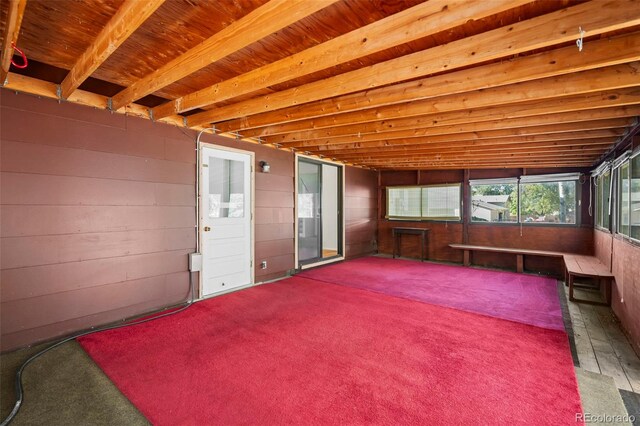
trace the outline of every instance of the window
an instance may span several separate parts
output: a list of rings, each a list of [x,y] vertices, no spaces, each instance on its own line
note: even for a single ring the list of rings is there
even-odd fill
[[[576,181],[559,181],[557,182],[543,182],[521,183],[520,190],[520,217],[523,222],[571,224],[576,224]]]
[[[629,166],[629,162],[625,162],[618,170],[618,203],[619,207],[618,218],[618,232],[629,237]]]
[[[396,219],[411,219],[420,220],[424,219],[439,220],[461,220],[461,184],[452,184],[450,185],[416,186],[412,187],[387,187],[387,218]]]
[[[596,186],[595,190],[596,198],[595,208],[596,226],[605,229],[610,229],[610,204],[611,182],[611,171],[606,171],[606,172],[596,177]]]
[[[617,220],[618,218],[617,229],[618,233],[629,237],[640,242],[640,150],[629,159],[628,151],[615,161],[617,169]]]
[[[563,174],[528,176],[522,176],[519,180],[515,178],[475,180],[470,181],[472,222],[510,223],[538,223],[577,224],[577,187],[576,183],[580,175],[576,173]]]
[[[630,205],[630,237],[640,241],[640,156],[640,152],[632,158],[631,163],[630,195],[629,199]]]
[[[510,179],[506,180],[480,180],[470,182],[471,192],[471,220],[475,222],[508,222],[517,223],[518,217],[517,179]]]

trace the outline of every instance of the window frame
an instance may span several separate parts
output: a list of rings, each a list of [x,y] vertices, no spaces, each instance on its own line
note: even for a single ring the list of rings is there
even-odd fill
[[[613,184],[613,171],[609,166],[601,173],[594,177],[595,188],[594,217],[594,227],[599,230],[611,232],[612,226],[612,212],[613,194],[612,190]],[[608,182],[606,194],[603,184],[608,177]],[[608,222],[607,226],[604,226],[604,218],[606,215]]]
[[[577,227],[581,226],[581,205],[580,201],[582,196],[580,182],[581,173],[561,173],[557,175],[557,180],[553,180],[553,175],[529,175],[517,177],[511,177],[471,180],[469,182],[469,202],[472,203],[472,181],[477,185],[500,184],[516,184],[517,202],[517,221],[503,221],[490,222],[474,221],[469,217],[469,225],[496,226],[542,226],[565,227]],[[535,222],[526,222],[522,221],[522,185],[538,183],[556,183],[561,181],[574,182],[575,188],[575,223]],[[566,178],[572,175],[576,175],[576,178]],[[522,182],[523,178],[527,181]]]
[[[615,172],[616,185],[615,200],[615,233],[617,237],[630,242],[636,245],[640,245],[640,239],[636,238],[632,236],[632,209],[633,205],[632,200],[632,185],[634,169],[633,164],[633,160],[640,157],[640,147],[632,152],[627,151],[615,160],[615,165],[613,169]],[[622,228],[622,182],[621,169],[626,166],[627,167],[628,179],[628,223],[628,234],[621,232]]]
[[[473,220],[473,211],[469,212],[469,224],[492,225],[504,226],[513,225],[518,225],[520,222],[520,207],[519,178],[508,177],[510,178],[496,179],[486,179],[474,180],[473,184],[469,180],[469,204],[472,210],[473,208],[473,193],[472,186],[488,186],[494,184],[511,185],[515,185],[515,189],[517,204],[515,219],[515,221],[485,221]]]
[[[436,184],[422,185],[395,185],[386,187],[385,219],[399,221],[420,222],[424,221],[441,222],[456,222],[461,223],[463,219],[463,183],[457,183]],[[458,217],[452,216],[424,216],[423,211],[423,188],[442,188],[445,187],[458,187],[458,204],[460,213]],[[420,188],[420,194],[419,200],[420,206],[420,216],[389,216],[389,203],[390,199],[389,195],[389,191],[395,189],[410,189],[412,188]]]

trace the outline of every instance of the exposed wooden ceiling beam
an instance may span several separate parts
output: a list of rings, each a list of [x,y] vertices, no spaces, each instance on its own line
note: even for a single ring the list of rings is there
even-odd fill
[[[403,131],[363,135],[355,142],[351,139],[328,140],[321,143],[317,140],[282,144],[283,147],[301,149],[313,149],[317,147],[329,147],[333,149],[366,148],[375,148],[398,144],[410,143],[413,139],[446,140],[456,139],[463,140],[476,140],[494,138],[505,138],[521,136],[552,134],[561,134],[593,130],[617,129],[624,132],[624,127],[632,124],[634,119],[630,118],[618,118],[614,119],[570,123],[561,123],[548,125],[490,130],[475,130],[467,132],[449,131],[438,133],[437,129],[448,129],[448,127],[420,129],[416,131]]]
[[[451,157],[440,157],[431,155],[420,158],[413,158],[406,161],[397,161],[393,159],[372,160],[355,158],[351,159],[336,158],[332,160],[352,164],[358,164],[365,165],[376,168],[388,164],[413,164],[428,161],[451,161]],[[517,157],[519,156],[504,158],[503,164],[507,162],[516,161],[545,160],[548,161],[580,161],[585,160],[594,163],[596,159],[603,151],[595,152],[590,155],[576,156],[565,154],[546,156],[543,154],[536,158],[535,156]],[[458,161],[470,162],[473,161],[478,162],[492,159],[489,157],[482,158],[460,157]]]
[[[11,59],[13,58],[14,50],[12,43],[17,44],[20,29],[24,13],[26,6],[27,0],[9,0],[7,16],[6,22],[4,24],[4,28],[2,48],[2,57],[0,67],[0,86],[5,85],[11,64]]]
[[[268,143],[283,143],[281,142],[329,138],[338,136],[355,135],[359,133],[371,133],[371,128],[382,126],[389,130],[396,129],[399,125],[403,128],[420,128],[463,124],[474,122],[490,121],[587,110],[640,104],[640,87],[622,89],[571,96],[546,100],[538,100],[478,109],[429,114],[422,116],[417,116],[406,119],[381,121],[375,124],[357,124],[293,133],[265,138]],[[587,118],[588,113],[584,112]]]
[[[586,160],[581,162],[573,161],[539,161],[535,162],[531,161],[505,162],[456,162],[446,161],[438,162],[434,161],[418,162],[410,164],[402,163],[398,164],[390,163],[373,167],[375,170],[408,170],[431,169],[488,169],[535,168],[588,167],[594,165],[593,161]]]
[[[430,0],[348,33],[298,53],[230,79],[184,96],[153,109],[153,117],[162,117],[206,106],[249,93],[363,57],[443,31],[459,26],[470,20],[477,20],[529,2],[532,0],[515,0],[496,2],[477,0]]]
[[[585,143],[603,141],[614,141],[626,132],[623,128],[614,133],[604,133],[600,131],[567,133],[555,133],[538,135],[477,139],[471,139],[463,137],[458,138],[454,135],[442,135],[446,137],[434,137],[403,139],[393,139],[386,144],[373,147],[358,145],[325,145],[296,149],[300,151],[309,151],[329,155],[344,153],[355,153],[378,152],[399,151],[432,147],[443,148],[460,145],[484,147],[489,146],[505,145],[515,143],[545,142],[549,144],[556,142],[581,140]]]
[[[575,45],[534,55],[516,58],[509,61],[491,64],[365,91],[341,96],[312,103],[254,115],[215,124],[220,131],[239,131],[247,135],[258,135],[266,131],[254,128],[277,125],[283,123],[412,101],[500,86],[628,62],[640,60],[640,32],[612,38],[596,40],[585,43],[584,48],[588,50],[588,55],[576,54]]]
[[[618,127],[617,120],[624,120],[624,124],[633,121],[633,117],[640,115],[640,105],[582,111],[558,113],[537,116],[479,122],[473,122],[446,126],[404,126],[399,122],[412,121],[408,119],[394,120],[390,131],[386,131],[385,122],[368,123],[364,126],[367,131],[359,134],[292,142],[279,142],[279,145],[286,147],[300,147],[321,145],[367,143],[397,139],[474,132],[520,132],[524,134],[541,134],[556,126],[560,128],[579,130]],[[595,124],[603,121],[608,123],[610,119],[614,121],[615,125]],[[499,133],[494,137],[499,137]]]
[[[329,98],[423,76],[429,74],[454,69],[573,40],[578,37],[576,28],[588,28],[587,37],[640,24],[640,8],[636,0],[605,0],[583,3],[569,8],[433,48],[301,86],[189,116],[186,120],[190,126],[222,121]]]
[[[607,145],[571,145],[564,147],[515,148],[488,148],[481,151],[469,149],[465,149],[464,147],[438,150],[421,150],[405,154],[411,156],[426,154],[461,154],[488,153],[498,157],[505,153],[509,154],[514,153],[537,153],[562,154],[579,152],[582,153],[601,153],[607,150]],[[397,154],[394,156],[390,154],[384,155],[336,155],[331,157],[342,161],[359,162],[376,159],[399,158]]]
[[[392,159],[354,160],[352,162],[358,164],[364,164],[374,167],[391,162],[393,164],[407,164],[431,161],[450,161],[461,162],[468,161],[470,162],[495,161],[495,154],[481,155],[471,155],[467,156],[454,154],[456,155],[424,155],[412,157]],[[527,161],[531,162],[538,161],[570,161],[574,162],[585,161],[594,161],[600,156],[597,153],[593,154],[573,154],[569,155],[561,154],[550,154],[552,155],[542,154],[529,155],[523,154],[506,154],[500,157],[500,162],[504,164],[513,161]]]
[[[113,109],[117,109],[191,74],[196,71],[231,54],[336,2],[337,0],[272,0],[264,4],[196,46],[145,77],[135,82],[112,98]]]
[[[589,144],[581,144],[581,141],[574,140],[572,141],[564,141],[567,145],[551,145],[544,143],[540,143],[520,144],[516,143],[507,145],[480,147],[460,145],[444,148],[415,148],[411,150],[401,151],[395,152],[391,151],[350,153],[338,153],[330,157],[343,160],[396,158],[426,154],[490,154],[499,156],[503,153],[508,154],[551,153],[565,153],[604,152],[610,144],[603,143]]]
[[[259,136],[263,137],[267,131],[273,134],[287,133],[345,125],[351,125],[374,121],[387,120],[452,111],[483,108],[529,101],[547,99],[628,87],[640,86],[640,61],[617,65],[569,74],[470,92],[450,95],[424,100],[392,105],[288,123],[262,129]],[[247,134],[254,135],[255,131]]]
[[[150,16],[163,4],[165,0],[126,0],[89,46],[78,59],[61,84],[61,96],[66,99],[145,21]]]
[[[374,153],[382,155],[388,153],[395,154],[399,154],[417,150],[442,149],[465,147],[465,149],[489,149],[494,148],[498,149],[511,146],[523,147],[556,146],[565,146],[574,144],[591,145],[611,145],[617,140],[617,136],[611,136],[591,138],[586,138],[577,136],[565,139],[559,139],[552,137],[536,137],[496,139],[478,140],[474,141],[454,140],[444,142],[438,141],[424,140],[421,144],[405,145],[394,145],[373,149],[361,148],[339,149],[323,149],[323,148],[304,150],[311,152],[328,156],[353,154],[368,155]]]

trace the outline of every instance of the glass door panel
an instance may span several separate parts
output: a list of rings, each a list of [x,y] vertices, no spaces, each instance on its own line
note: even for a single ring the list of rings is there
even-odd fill
[[[311,260],[321,258],[321,186],[322,172],[321,165],[300,160],[298,167],[298,255],[300,263],[307,263]]]

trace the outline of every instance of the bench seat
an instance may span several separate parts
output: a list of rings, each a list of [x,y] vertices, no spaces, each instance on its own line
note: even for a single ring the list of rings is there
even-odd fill
[[[590,256],[570,254],[566,254],[563,256],[565,267],[565,281],[569,287],[569,299],[572,301],[602,305],[610,306],[611,302],[611,287],[614,276],[607,266],[601,262],[596,257]],[[574,277],[587,277],[597,280],[600,285],[601,291],[604,291],[605,302],[604,303],[583,299],[577,299],[574,295]]]
[[[515,254],[517,262],[517,272],[522,273],[524,270],[524,255],[543,256],[563,258],[564,253],[560,252],[544,250],[539,250],[515,248],[499,247],[486,246],[463,244],[448,244],[451,248],[464,250],[464,266],[470,266],[470,251],[480,251]]]

